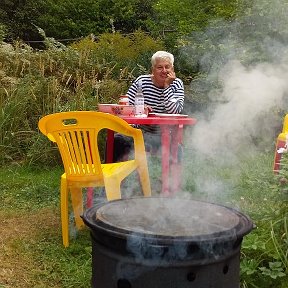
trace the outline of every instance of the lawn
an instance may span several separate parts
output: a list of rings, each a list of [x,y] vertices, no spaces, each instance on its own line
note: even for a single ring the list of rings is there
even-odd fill
[[[91,248],[89,234],[87,230],[77,234],[77,241],[73,241],[68,249],[64,249],[62,245],[61,235],[59,203],[59,178],[62,172],[62,168],[57,168],[42,170],[32,170],[26,167],[11,166],[1,169],[1,211],[0,213],[2,221],[0,236],[1,253],[0,258],[1,267],[0,272],[0,287],[89,287],[90,279],[91,262],[90,257]]]
[[[0,204],[1,227],[0,238],[1,251],[0,256],[0,288],[29,287],[90,287],[91,269],[91,243],[88,228],[76,233],[71,229],[73,236],[69,248],[64,248],[62,244],[60,224],[59,193],[59,181],[62,171],[62,167],[45,168],[41,169],[13,164],[0,168],[1,183]],[[223,163],[206,162],[192,157],[187,150],[186,158],[190,161],[184,161],[184,171],[190,171],[183,176],[185,192],[180,195],[222,204],[238,209],[250,216],[257,227],[248,235],[244,239],[241,251],[241,287],[277,287],[281,288],[288,287],[287,266],[288,237],[287,232],[287,183],[281,184],[272,172],[273,153],[264,153],[260,152],[252,157],[245,157],[235,166],[227,166]],[[151,170],[152,188],[159,189],[159,177],[155,176],[159,171]]]

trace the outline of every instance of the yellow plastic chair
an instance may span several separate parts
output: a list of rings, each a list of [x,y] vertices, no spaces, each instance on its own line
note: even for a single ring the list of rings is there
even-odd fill
[[[282,131],[278,136],[276,142],[274,158],[274,162],[273,169],[274,173],[278,173],[280,169],[281,160],[282,156],[282,153],[280,153],[277,151],[281,148],[286,148],[287,150],[286,144],[287,146],[286,142],[288,141],[288,113],[284,118]]]
[[[135,170],[139,171],[138,172],[141,185],[144,196],[151,196],[151,189],[143,137],[141,130],[132,127],[122,119],[116,116],[100,112],[86,111],[77,111],[73,112],[65,112],[48,115],[40,119],[38,125],[41,132],[48,137],[51,141],[56,142],[61,154],[65,172],[61,177],[61,215],[63,246],[69,247],[68,196],[70,190],[76,226],[80,230],[84,225],[80,216],[83,212],[83,207],[82,188],[87,187],[97,187],[101,186],[105,187],[106,195],[108,201],[121,198],[121,194],[120,187],[121,181]],[[134,159],[122,162],[105,164],[101,164],[98,148],[97,139],[99,131],[103,129],[109,129],[134,138]]]

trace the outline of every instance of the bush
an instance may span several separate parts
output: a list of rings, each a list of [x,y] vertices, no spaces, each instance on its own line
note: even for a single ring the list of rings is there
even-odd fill
[[[0,102],[1,106],[0,123],[0,162],[13,161],[29,161],[30,164],[41,163],[52,164],[60,161],[48,140],[39,138],[38,127],[38,120],[43,116],[55,112],[75,110],[97,110],[97,102],[112,103],[117,102],[119,95],[125,93],[134,77],[140,73],[147,72],[150,66],[150,59],[152,52],[162,47],[160,42],[154,40],[143,32],[139,31],[128,36],[123,36],[118,33],[112,34],[102,34],[97,42],[87,38],[79,42],[67,47],[50,38],[45,38],[47,49],[43,51],[33,49],[20,41],[12,45],[4,43],[0,45],[0,61],[2,65],[0,69]]]
[[[106,65],[110,67],[112,79],[113,77],[119,78],[122,72],[122,69],[126,67],[127,71],[131,71],[138,76],[141,73],[150,71],[150,60],[152,55],[155,51],[163,49],[163,44],[159,41],[155,40],[143,32],[139,31],[125,36],[118,33],[105,33],[101,35],[95,41],[91,41],[91,39],[87,38],[71,45],[80,53],[81,62],[90,63],[90,65],[96,65],[96,67],[101,67],[101,60],[102,62],[102,67]],[[102,80],[106,75],[99,69],[98,79]],[[131,80],[134,76],[127,74],[127,80]],[[106,73],[110,70],[105,70]]]

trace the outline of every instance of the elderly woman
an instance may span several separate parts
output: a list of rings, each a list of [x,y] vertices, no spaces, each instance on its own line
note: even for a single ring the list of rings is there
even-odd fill
[[[129,89],[127,93],[129,99],[129,103],[133,105],[138,86],[138,82],[141,81],[142,83],[142,91],[144,95],[144,102],[153,112],[160,113],[181,113],[183,109],[184,97],[184,88],[183,83],[180,79],[176,77],[174,70],[174,57],[172,54],[165,51],[158,51],[153,55],[151,59],[152,69],[152,74],[139,76],[133,83]]]
[[[174,57],[171,53],[164,51],[158,51],[151,57],[152,73],[148,75],[141,75],[134,81],[126,93],[129,98],[129,104],[134,106],[135,96],[138,88],[138,84],[141,80],[142,91],[144,96],[144,104],[148,107],[149,111],[156,113],[163,113],[178,114],[182,112],[184,103],[184,86],[182,80],[176,77],[174,70]],[[142,125],[138,128],[142,129],[147,151],[156,152],[160,146],[160,126]],[[115,136],[114,161],[121,161],[132,147],[131,142],[126,138],[118,134]]]

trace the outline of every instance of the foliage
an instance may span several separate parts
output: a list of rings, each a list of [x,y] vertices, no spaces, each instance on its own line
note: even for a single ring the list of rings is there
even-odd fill
[[[43,0],[34,1],[36,0],[20,0],[18,1],[2,0],[0,8],[0,23],[5,25],[7,29],[5,37],[7,41],[12,41],[17,39],[30,40],[41,40],[38,33],[33,24],[36,24],[38,18],[42,11],[43,6],[41,4]]]
[[[0,43],[3,41],[6,34],[6,27],[2,24],[0,22]]]
[[[163,49],[161,41],[154,40],[148,35],[141,31],[137,31],[134,33],[124,36],[119,33],[112,33],[114,34],[105,33],[100,36],[96,42],[92,42],[88,39],[85,39],[71,45],[74,48],[80,53],[81,60],[85,63],[89,58],[96,59],[105,59],[113,69],[111,76],[129,77],[125,80],[130,80],[134,78],[133,75],[128,75],[122,70],[125,66],[125,71],[133,71],[137,76],[141,72],[147,72],[150,67],[150,60],[151,56],[155,51]],[[142,66],[146,70],[139,71]],[[97,58],[92,56],[97,55]],[[137,66],[134,64],[137,63]]]
[[[158,19],[157,25],[160,25],[161,29],[171,29],[176,30],[179,35],[185,35],[189,34],[193,31],[201,30],[206,27],[209,22],[216,18],[230,19],[234,17],[237,10],[238,1],[233,0],[223,1],[208,1],[182,0],[178,1],[174,0],[160,0],[155,3],[153,7],[157,13]]]
[[[47,1],[41,0],[14,1],[3,0],[0,9],[0,21],[7,26],[8,31],[7,38],[10,42],[19,38],[25,41],[32,41],[30,44],[34,47],[43,47],[41,43],[33,41],[37,40],[42,42],[43,39],[36,29],[35,25],[44,29],[49,37],[66,41],[71,42],[72,39],[86,37],[92,34],[97,35],[117,31],[123,33],[132,33],[139,29],[151,33],[155,36],[164,38],[166,46],[173,52],[173,48],[179,35],[188,34],[196,30],[203,29],[212,19],[219,18],[229,19],[234,17],[237,13],[237,6],[243,1],[219,1],[194,1],[183,0],[179,1],[171,0],[167,1],[157,0],[125,0],[121,1],[113,0],[73,0],[69,1],[61,0],[51,0]],[[171,36],[171,30],[174,30]]]
[[[255,1],[248,3],[240,0],[239,4],[246,3],[246,6],[238,5],[239,10],[235,17],[220,19],[209,18],[209,25],[205,26],[201,31],[194,31],[178,39],[178,44],[179,50],[178,54],[181,60],[181,72],[185,75],[192,71],[194,77],[191,82],[191,88],[190,95],[196,103],[202,102],[206,107],[212,104],[220,102],[228,102],[230,99],[223,97],[224,79],[229,73],[224,68],[238,62],[246,68],[248,73],[252,69],[266,70],[260,66],[266,64],[271,65],[275,72],[281,65],[287,61],[287,41],[288,43],[287,30],[288,24],[286,14],[288,9],[286,0],[277,0],[277,5],[272,1]],[[279,106],[285,106],[288,100],[285,94],[282,102]]]
[[[163,38],[166,49],[172,52],[173,54],[178,55],[177,49],[183,45],[180,37],[191,35],[191,33],[198,31],[199,32],[204,30],[208,26],[210,22],[216,19],[223,19],[227,20],[234,19],[237,14],[237,12],[239,1],[235,0],[222,1],[212,1],[182,0],[178,1],[174,0],[160,0],[155,2],[153,6],[154,10],[154,15],[146,21],[152,35],[157,35]],[[179,64],[177,68],[182,67]]]
[[[31,163],[51,163],[59,161],[59,157],[47,139],[43,140],[36,129],[39,118],[46,114],[70,110],[96,110],[98,102],[115,103],[120,95],[125,93],[130,83],[140,72],[147,71],[150,67],[150,59],[152,52],[162,47],[160,42],[154,40],[143,32],[139,31],[128,36],[123,36],[118,33],[110,34],[104,34],[96,41],[86,38],[70,46],[64,46],[52,38],[46,37],[45,32],[39,28],[47,46],[47,50],[34,50],[22,42],[17,42],[13,45],[4,43],[0,47],[0,81],[1,85],[0,92],[1,113],[0,118],[0,161],[25,161]]]
[[[255,178],[256,174],[255,172],[246,171],[243,175],[244,176],[240,187],[242,203],[241,207],[247,210],[254,221],[256,228],[249,236],[244,239],[242,252],[241,275],[244,287],[284,287],[287,282],[288,272],[287,227],[287,213],[288,195],[285,191],[287,185],[280,181],[280,176],[271,174],[268,178],[263,170],[258,175],[258,179]],[[287,171],[281,171],[287,175]],[[267,168],[273,167],[270,164]],[[248,193],[243,190],[249,191]]]
[[[288,182],[283,180],[283,174],[287,175],[287,169],[282,175],[273,175],[272,167],[273,153],[265,153],[259,152],[253,155],[248,156],[243,153],[241,154],[237,163],[231,163],[231,159],[226,159],[220,161],[217,154],[207,159],[202,155],[194,155],[196,152],[187,150],[187,159],[185,162],[185,171],[189,171],[186,182],[186,191],[192,192],[193,198],[220,204],[231,207],[244,213],[250,217],[255,225],[255,228],[247,235],[243,239],[241,250],[241,287],[268,288],[277,287],[286,288],[288,276],[287,258],[288,254],[287,245],[288,196],[287,192]]]
[[[243,254],[244,259],[241,265],[241,275],[244,282],[256,285],[252,287],[282,287],[281,284],[288,276],[287,241],[287,198],[283,205],[276,203],[272,206],[275,210],[275,214],[271,215],[259,215],[255,216],[257,226],[257,230],[248,238],[243,243]],[[261,216],[265,219],[260,219]]]
[[[47,1],[41,0],[25,0],[16,1],[2,0],[0,10],[0,23],[7,25],[7,36],[6,40],[12,41],[19,38],[30,43],[34,47],[43,48],[41,42],[43,39],[39,33],[35,25],[44,29],[48,36],[57,39],[65,40],[71,43],[73,39],[85,37],[91,34],[97,35],[117,31],[124,33],[132,33],[138,29],[147,30],[146,20],[153,14],[152,4],[156,1],[152,0],[143,1],[139,0],[125,0],[120,2],[113,0],[99,0],[95,1],[91,0],[73,0],[69,1],[61,0],[51,0]]]

